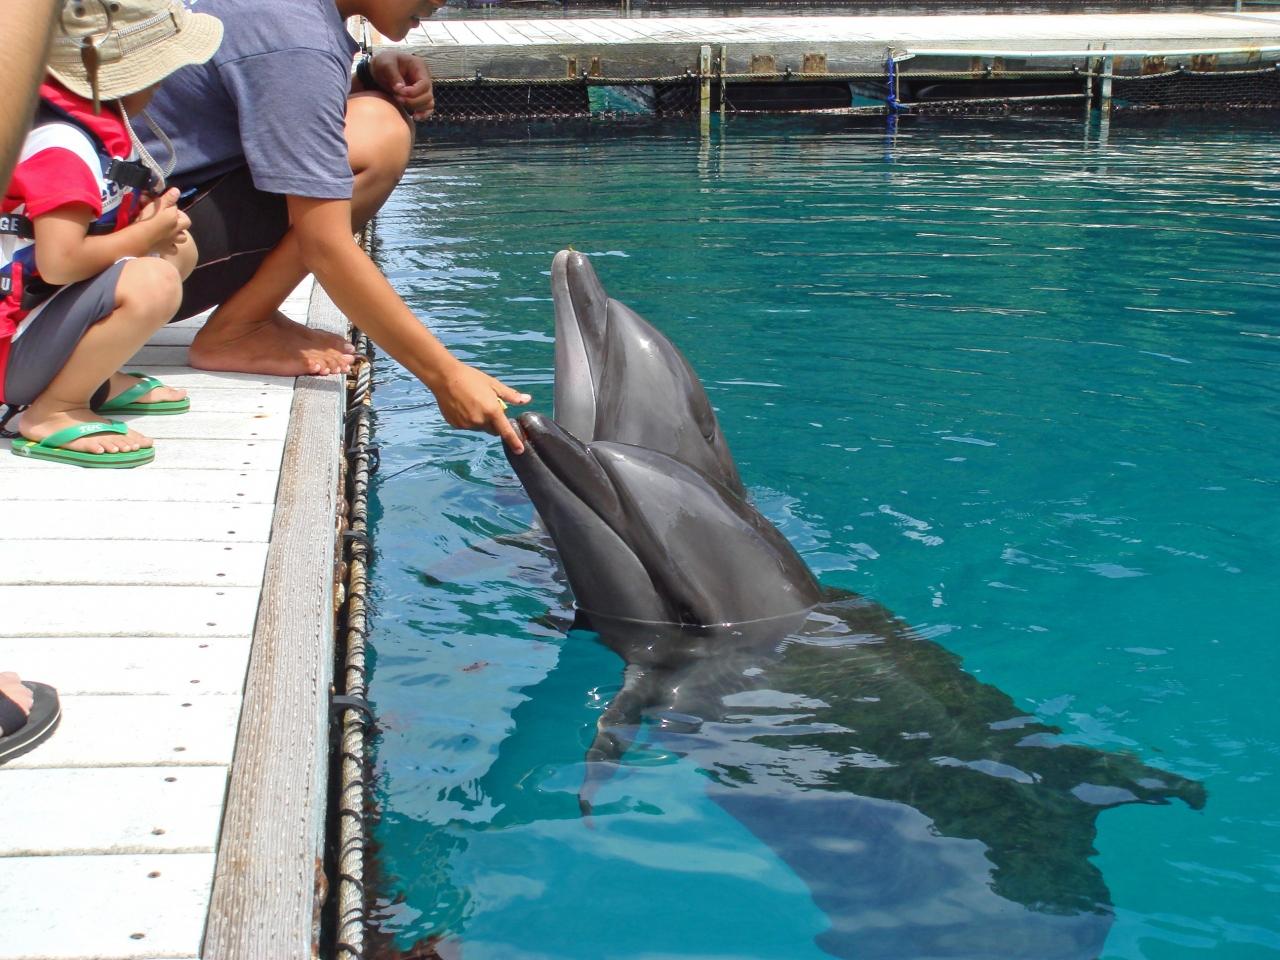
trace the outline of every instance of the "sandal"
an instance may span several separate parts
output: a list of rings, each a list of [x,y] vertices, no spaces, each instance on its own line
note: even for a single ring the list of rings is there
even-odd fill
[[[54,688],[45,684],[29,681],[22,682],[33,693],[33,702],[29,713],[24,713],[12,699],[0,691],[0,730],[9,731],[0,738],[0,764],[30,751],[50,737],[61,718],[59,699]]]
[[[119,414],[174,415],[187,412],[190,408],[190,398],[172,401],[138,402],[138,398],[157,388],[165,386],[159,379],[139,372],[126,371],[126,375],[139,378],[139,382],[116,396],[103,402],[92,408],[95,412]]]
[[[155,452],[153,447],[146,447],[135,451],[111,453],[93,453],[65,449],[66,444],[82,437],[107,433],[126,434],[129,427],[118,421],[80,423],[57,431],[40,441],[18,438],[11,441],[13,453],[18,456],[95,468],[127,468],[139,466],[153,461]]]

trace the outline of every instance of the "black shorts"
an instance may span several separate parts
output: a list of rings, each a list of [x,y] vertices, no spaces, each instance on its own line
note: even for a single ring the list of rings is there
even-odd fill
[[[285,195],[264,192],[256,189],[247,166],[241,166],[196,188],[190,196],[180,201],[180,206],[191,219],[191,233],[198,250],[198,264],[184,284],[183,299],[174,320],[186,319],[221,303],[248,281],[268,254],[281,240],[290,225]]]
[[[94,277],[61,288],[41,307],[39,312],[12,342],[4,380],[4,401],[14,406],[27,406],[40,395],[63,368],[89,328],[112,313],[115,308],[117,283],[127,260],[121,260]]]

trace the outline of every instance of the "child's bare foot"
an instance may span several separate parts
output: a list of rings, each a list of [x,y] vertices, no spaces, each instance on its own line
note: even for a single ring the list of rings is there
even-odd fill
[[[83,423],[104,423],[103,417],[86,408],[46,413],[34,404],[22,413],[19,424],[19,431],[26,439],[38,442],[63,429]],[[65,449],[94,454],[131,452],[153,446],[152,439],[130,428],[125,434],[106,433],[78,438],[65,444]]]
[[[131,402],[138,403],[155,403],[179,401],[187,397],[187,391],[183,388],[171,387],[162,385],[136,398]],[[117,372],[110,377],[107,398],[107,402],[116,398],[140,382],[140,378],[121,372]]]
[[[250,325],[223,331],[216,322],[216,315],[195,337],[189,352],[190,365],[199,369],[284,376],[322,375],[347,372],[354,361],[354,346],[343,338],[321,331],[313,330],[290,319],[277,311],[269,319]]]

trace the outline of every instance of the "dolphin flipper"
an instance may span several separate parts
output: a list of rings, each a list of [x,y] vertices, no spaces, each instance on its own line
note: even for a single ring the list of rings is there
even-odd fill
[[[599,716],[595,737],[584,755],[587,767],[579,794],[579,806],[583,814],[589,816],[592,811],[592,801],[600,786],[613,776],[620,765],[621,758],[635,741],[644,712],[653,707],[656,697],[662,697],[664,680],[654,676],[655,670],[636,664],[629,664],[624,673],[624,686]]]

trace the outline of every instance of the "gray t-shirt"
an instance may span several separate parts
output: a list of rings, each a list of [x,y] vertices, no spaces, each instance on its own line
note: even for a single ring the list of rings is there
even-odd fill
[[[201,184],[246,162],[258,190],[321,199],[349,199],[352,195],[352,178],[344,131],[351,67],[358,46],[350,36],[333,0],[183,0],[195,12],[212,14],[224,21],[224,41],[207,64],[184,67],[164,80],[147,111],[174,143],[177,162],[169,182],[183,188]],[[134,125],[162,166],[168,157],[142,122]]]

